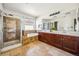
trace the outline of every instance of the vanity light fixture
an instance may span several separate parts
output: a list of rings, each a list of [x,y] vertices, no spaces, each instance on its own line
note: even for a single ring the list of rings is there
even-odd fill
[[[59,11],[54,13],[53,13],[48,16],[53,16],[59,14],[61,12]]]

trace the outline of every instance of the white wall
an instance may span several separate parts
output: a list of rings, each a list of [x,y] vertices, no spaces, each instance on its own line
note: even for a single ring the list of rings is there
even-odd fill
[[[3,10],[3,7],[1,2],[0,5],[0,9]]]

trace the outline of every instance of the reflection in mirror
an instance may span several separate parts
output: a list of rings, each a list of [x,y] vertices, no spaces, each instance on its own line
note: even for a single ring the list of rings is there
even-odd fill
[[[75,25],[76,32],[79,32],[79,16],[76,21],[76,27]]]
[[[50,31],[53,32],[53,31],[57,31],[58,22],[56,21],[52,23],[51,22],[51,27]]]
[[[76,31],[76,26],[77,22],[76,24],[76,19],[74,19],[74,31]]]

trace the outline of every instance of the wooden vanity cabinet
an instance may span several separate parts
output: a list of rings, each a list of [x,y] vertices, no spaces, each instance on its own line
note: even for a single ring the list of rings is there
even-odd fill
[[[38,35],[40,41],[51,44],[51,35],[48,33],[39,33],[39,37]]]
[[[79,56],[79,37],[75,38],[77,39],[77,53]]]
[[[51,43],[49,43],[53,45],[61,48],[62,46],[62,36],[60,35],[54,34],[50,34],[51,38],[50,37],[51,42],[50,40]]]
[[[40,41],[45,42],[46,42],[45,38],[44,33],[39,33],[39,36],[38,37]]]
[[[74,53],[74,54],[79,55],[79,37],[66,35],[57,34],[49,33],[39,32],[39,40],[48,44],[51,44],[49,45],[55,46],[69,52]]]
[[[52,45],[59,47],[62,47],[62,36],[56,34],[44,33],[39,33],[39,40],[49,44]]]
[[[42,33],[44,34],[44,38],[43,39],[46,43],[50,44],[51,43],[50,40],[51,42],[50,34],[46,33]],[[43,37],[43,36],[42,35],[42,37]]]
[[[77,38],[73,36],[69,36],[65,35],[64,37],[63,35],[63,48],[68,51],[75,53],[77,53]]]

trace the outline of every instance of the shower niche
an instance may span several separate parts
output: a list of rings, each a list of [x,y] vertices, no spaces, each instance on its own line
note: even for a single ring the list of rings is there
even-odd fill
[[[20,42],[20,20],[19,19],[12,16],[7,17],[9,16],[3,16],[3,47],[6,47],[11,45],[16,44]]]

